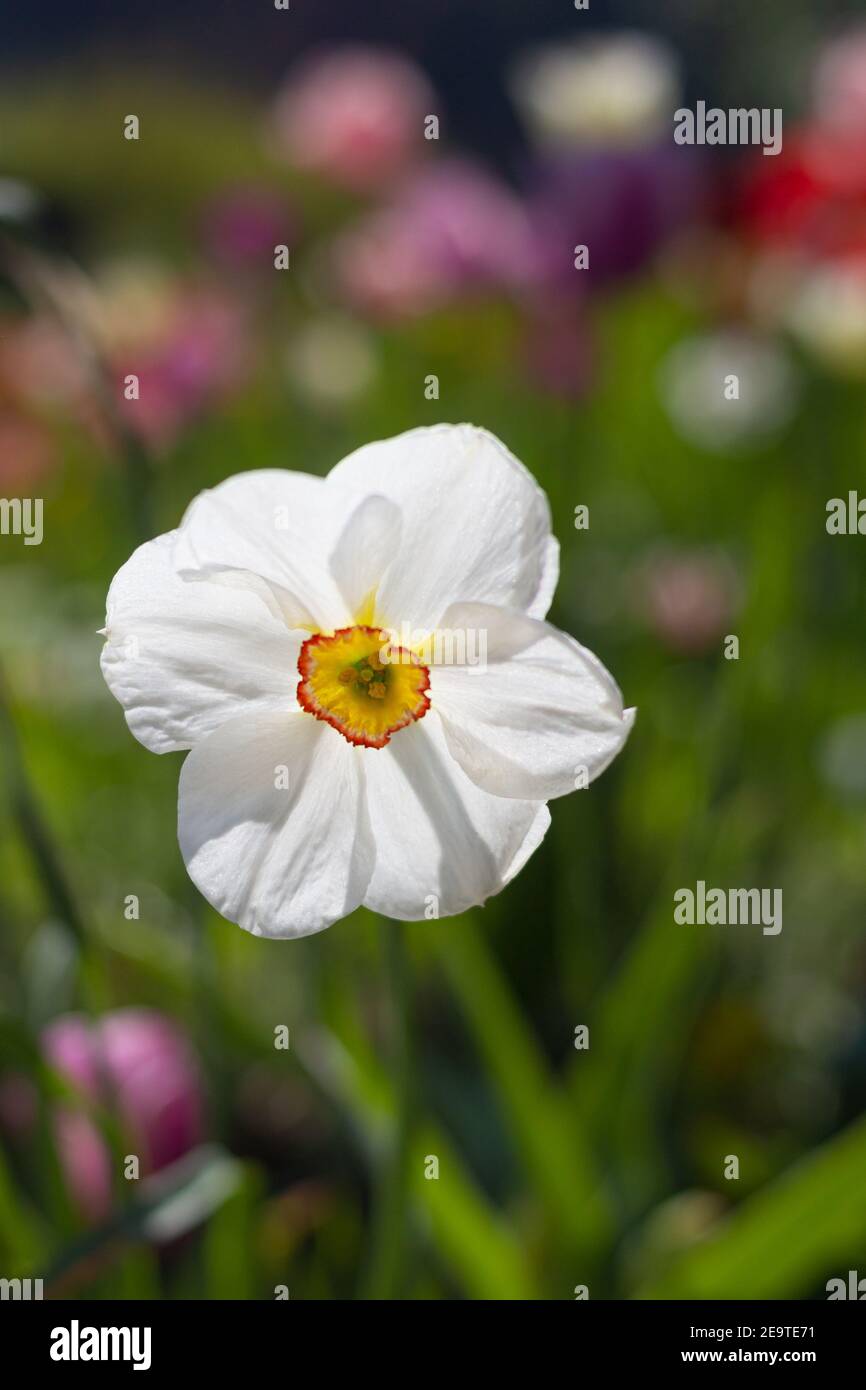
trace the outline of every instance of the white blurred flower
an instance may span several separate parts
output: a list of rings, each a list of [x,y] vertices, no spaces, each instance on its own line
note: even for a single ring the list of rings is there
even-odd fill
[[[160,341],[169,330],[176,308],[178,280],[160,260],[144,256],[117,257],[104,264],[92,279],[70,277],[68,285],[69,307],[85,325],[90,335],[104,353],[111,353]]]
[[[457,913],[496,893],[516,874],[543,838],[550,819],[546,803],[601,773],[624,744],[634,718],[603,665],[576,641],[543,622],[558,573],[558,547],[551,535],[547,499],[525,468],[490,433],[469,426],[439,425],[360,448],[323,478],[277,470],[242,473],[196,499],[178,529],[138,548],[110,588],[102,670],[136,737],[154,752],[191,749],[180,774],[179,842],[191,878],[217,910],[257,936],[292,937],[319,931],[362,904],[389,916],[410,920]],[[436,663],[429,639],[442,632],[484,634],[486,661],[473,667],[455,642],[450,659]],[[393,634],[411,633],[410,648],[396,646]]]
[[[0,178],[0,222],[25,223],[38,213],[43,203],[42,196],[31,186],[19,180],[8,178]]]
[[[866,800],[866,714],[847,717],[833,724],[823,738],[818,755],[819,766],[826,782],[836,791],[852,799]]]
[[[791,332],[805,349],[832,371],[857,378],[866,377],[866,268],[843,262],[833,262],[805,269],[787,307],[786,322]]]
[[[310,320],[292,339],[286,357],[286,364],[291,382],[300,395],[315,406],[328,408],[346,403],[361,397],[376,375],[376,357],[373,337],[365,327],[348,317],[329,315]]]
[[[648,143],[670,128],[680,92],[680,70],[675,54],[662,40],[637,32],[626,31],[611,37],[592,36],[572,43],[555,44],[525,55],[515,67],[511,84],[515,100],[532,134],[543,144],[565,145],[628,146]]]
[[[774,343],[754,338],[744,331],[730,330],[683,340],[672,349],[662,364],[659,380],[662,402],[675,428],[685,438],[704,449],[724,451],[759,444],[780,430],[791,418],[796,402],[797,375],[785,351]]]

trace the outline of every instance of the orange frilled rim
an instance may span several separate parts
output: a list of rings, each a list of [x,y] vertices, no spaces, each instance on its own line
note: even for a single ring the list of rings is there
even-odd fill
[[[429,708],[430,671],[411,650],[391,643],[387,632],[379,628],[360,625],[312,635],[302,645],[297,665],[301,678],[296,692],[301,708],[332,727],[353,745],[377,749],[386,746],[394,733],[423,718]]]

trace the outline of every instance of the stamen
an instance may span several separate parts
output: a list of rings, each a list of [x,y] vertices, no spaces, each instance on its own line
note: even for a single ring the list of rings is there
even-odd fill
[[[388,634],[376,628],[358,625],[329,635],[318,633],[303,643],[298,663],[301,680],[296,694],[301,708],[328,723],[352,743],[373,748],[385,747],[394,732],[423,717],[429,707],[429,671],[413,652],[397,647],[388,647]]]

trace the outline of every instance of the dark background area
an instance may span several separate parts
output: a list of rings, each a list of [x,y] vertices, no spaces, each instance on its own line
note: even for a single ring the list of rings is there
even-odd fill
[[[60,61],[82,67],[116,65],[127,59],[187,76],[216,76],[254,91],[274,85],[295,60],[316,46],[360,42],[391,45],[414,57],[429,75],[462,146],[504,162],[520,134],[502,79],[512,57],[528,45],[570,35],[638,28],[674,39],[687,74],[687,99],[697,95],[715,104],[784,104],[791,115],[801,101],[804,55],[815,41],[863,10],[856,0],[674,0],[592,0],[589,11],[575,12],[570,0],[429,0],[423,3],[389,0],[353,4],[346,0],[292,0],[283,31],[275,27],[272,0],[188,0],[119,5],[113,0],[83,0],[73,5],[51,0],[43,5],[3,6],[4,67]]]

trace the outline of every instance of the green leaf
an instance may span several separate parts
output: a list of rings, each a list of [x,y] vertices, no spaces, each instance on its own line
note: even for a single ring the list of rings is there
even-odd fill
[[[204,1258],[206,1277],[206,1296],[212,1299],[235,1300],[252,1300],[259,1296],[256,1268],[256,1212],[262,1193],[261,1179],[255,1169],[246,1167],[241,1174],[236,1189],[213,1214],[206,1228],[204,1240]]]
[[[713,1237],[674,1261],[664,1274],[640,1287],[637,1297],[675,1299],[746,1299],[805,1297],[816,1281],[831,1274],[845,1274],[849,1260],[861,1256],[866,1233],[866,1120],[861,1120],[793,1166],[777,1180],[743,1202]]]
[[[428,1122],[412,1142],[412,1178],[415,1209],[420,1213],[440,1255],[469,1297],[483,1300],[532,1299],[538,1296],[522,1245],[479,1187],[441,1128]],[[344,1107],[371,1164],[378,1162],[394,1108],[388,1078],[350,1016],[341,1009],[341,1030],[350,1046],[325,1029],[307,1030],[298,1044],[304,1064],[326,1092]],[[440,1180],[424,1178],[424,1157],[434,1153],[440,1160]]]
[[[571,1099],[555,1082],[484,939],[473,923],[465,917],[439,924],[434,940],[441,963],[460,1002],[497,1091],[502,1111],[511,1129],[528,1174],[533,1177],[545,1201],[553,1226],[570,1248],[590,1258],[602,1247],[609,1234],[612,1214],[609,1197]]]
[[[10,1271],[10,1277],[24,1277],[44,1255],[48,1233],[40,1219],[25,1200],[16,1186],[2,1150],[0,1148],[0,1245],[3,1253],[4,1267]]]
[[[469,1297],[485,1300],[531,1300],[537,1296],[525,1255],[503,1217],[491,1206],[465,1168],[456,1151],[441,1130],[428,1125],[414,1145],[413,1157],[414,1193],[418,1207],[426,1214],[436,1245],[444,1258],[461,1280]],[[425,1178],[425,1158],[435,1154],[439,1165],[438,1178]]]
[[[170,1242],[207,1221],[237,1190],[243,1174],[242,1165],[216,1144],[206,1144],[191,1152],[167,1168],[140,1183],[140,1195],[106,1222],[70,1243],[55,1260],[44,1278],[55,1296],[62,1296],[69,1286],[90,1278],[104,1265],[113,1265],[120,1251],[137,1242]]]

